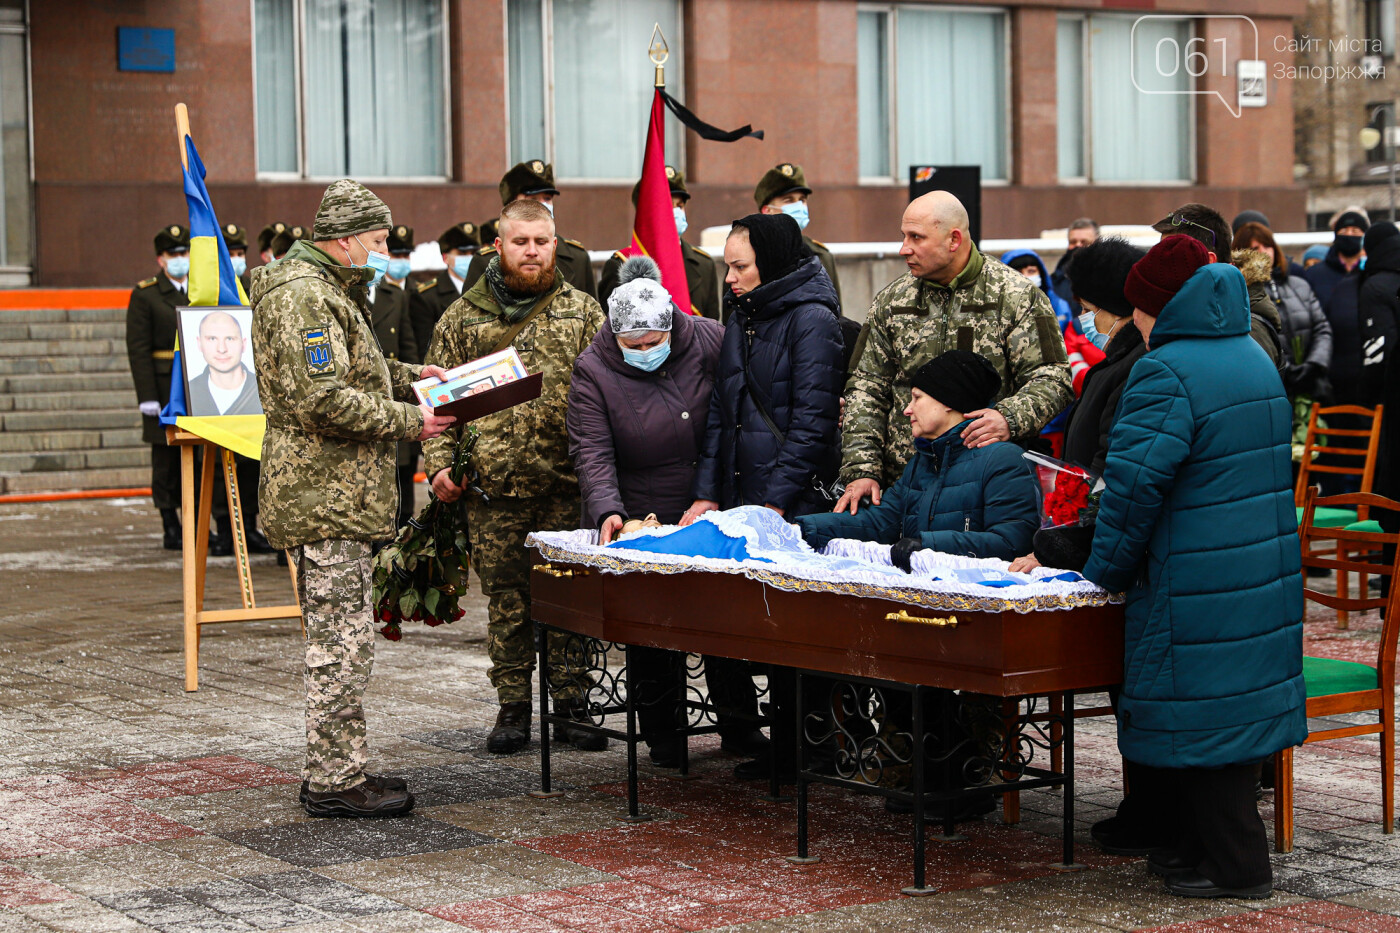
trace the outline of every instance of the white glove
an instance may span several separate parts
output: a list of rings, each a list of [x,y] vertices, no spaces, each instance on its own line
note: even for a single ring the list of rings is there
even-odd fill
[[[139,404],[139,410],[142,415],[150,417],[158,417],[162,408],[158,401],[146,401]]]

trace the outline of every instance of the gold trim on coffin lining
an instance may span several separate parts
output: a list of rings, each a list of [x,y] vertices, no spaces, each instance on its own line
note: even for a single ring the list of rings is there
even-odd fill
[[[1010,611],[1022,614],[1043,611],[1103,606],[1124,602],[1121,594],[1100,593],[1090,596],[1075,597],[1044,595],[1015,600],[991,597],[974,597],[868,584],[813,581],[755,567],[738,571],[747,577],[791,592],[824,592],[901,602],[929,609],[992,612]],[[537,540],[526,545],[536,548],[547,560],[584,565],[611,573],[648,572],[670,574],[690,572],[732,572],[677,564],[661,564],[594,554],[583,554]]]

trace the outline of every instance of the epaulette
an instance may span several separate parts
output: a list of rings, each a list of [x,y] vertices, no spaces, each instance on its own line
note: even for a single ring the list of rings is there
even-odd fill
[[[482,256],[492,255],[496,252],[496,248],[493,246],[487,246],[479,250],[477,255]]]
[[[146,288],[156,284],[159,279],[155,276],[150,277],[137,283],[136,287],[139,289],[142,288]]]
[[[692,246],[691,248],[694,252],[699,254],[707,258],[713,258],[712,254],[701,248]]]
[[[434,287],[438,280],[435,278],[422,283],[417,288],[417,292],[422,293]]]
[[[809,238],[812,245],[821,248],[821,249],[829,251],[828,247],[823,243],[814,239]]]
[[[610,258],[611,259],[616,259],[625,261],[627,257],[619,250],[614,252]]]
[[[582,243],[576,240],[566,238],[565,242],[571,245],[580,249],[586,249]]]

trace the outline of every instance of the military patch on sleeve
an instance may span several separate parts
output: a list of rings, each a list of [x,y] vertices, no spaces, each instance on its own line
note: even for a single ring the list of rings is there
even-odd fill
[[[1035,320],[1042,358],[1046,363],[1068,363],[1068,358],[1063,335],[1060,331],[1056,319],[1052,316],[1037,315]]]
[[[330,339],[325,325],[300,331],[309,374],[313,377],[331,376],[335,374],[335,366]]]

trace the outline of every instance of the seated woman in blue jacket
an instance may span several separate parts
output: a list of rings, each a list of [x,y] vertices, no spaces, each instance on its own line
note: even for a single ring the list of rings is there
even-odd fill
[[[962,556],[1013,559],[1027,552],[1039,523],[1038,484],[1018,445],[998,442],[974,449],[963,447],[961,433],[970,421],[964,414],[989,407],[1002,383],[996,369],[981,355],[965,350],[950,350],[919,368],[912,382],[912,400],[903,413],[909,418],[916,451],[898,482],[884,494],[879,505],[863,507],[855,515],[839,512],[801,516],[795,520],[808,543],[818,549],[835,537],[892,544],[891,561],[909,573],[914,551],[929,549]]]

